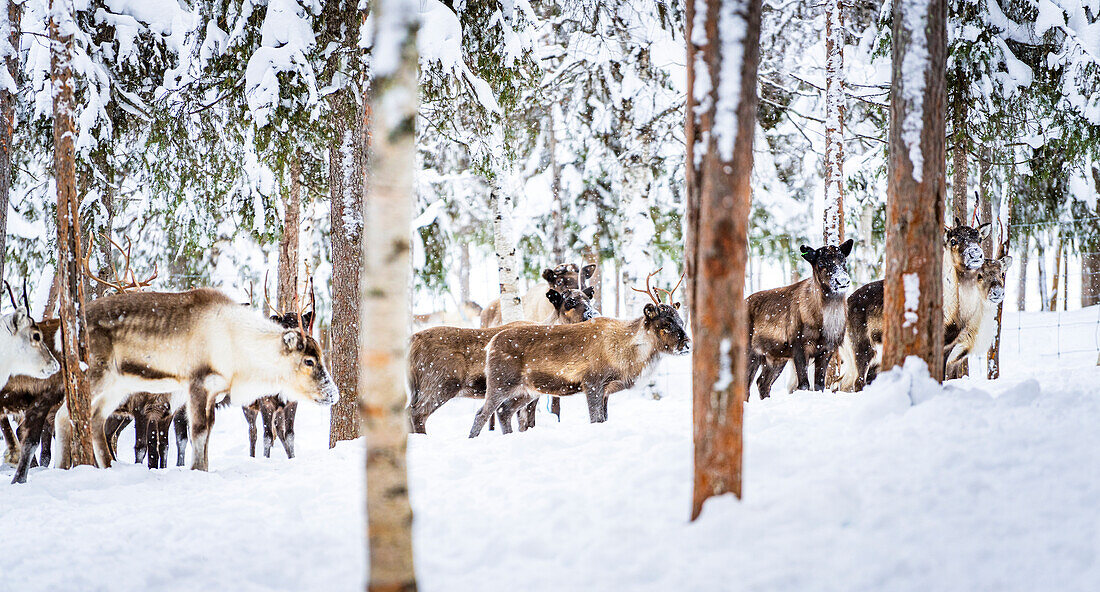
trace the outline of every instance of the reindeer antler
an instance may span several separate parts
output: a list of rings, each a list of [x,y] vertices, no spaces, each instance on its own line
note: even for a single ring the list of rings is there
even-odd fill
[[[646,293],[653,300],[654,304],[661,304],[659,297],[659,295],[655,294],[655,290],[650,286],[651,278],[661,271],[663,267],[647,275],[646,280],[646,290],[644,291],[632,286],[631,289],[640,293]]]
[[[6,280],[3,282],[6,289],[13,307],[13,309],[18,310],[19,307],[16,301],[10,284]]]
[[[265,271],[264,290],[264,314],[269,316],[270,312],[275,309],[270,305],[268,287],[269,271]]]
[[[109,258],[108,263],[115,281],[109,281],[91,273],[89,263],[90,257],[94,243],[94,236],[90,237],[88,251],[83,260],[84,271],[87,276],[103,285],[114,289],[119,293],[124,293],[130,290],[139,290],[147,287],[158,277],[159,269],[155,262],[152,274],[144,280],[138,280],[131,267],[132,240],[127,236],[127,245],[125,249],[105,232],[102,236],[113,246],[121,252],[124,258],[124,267],[121,278],[114,264]],[[129,276],[129,283],[123,283]]]
[[[660,288],[657,288],[658,291],[663,292],[667,295],[669,304],[673,303],[673,294],[681,285],[686,274],[686,269],[681,275],[678,282],[672,290],[664,290]]]

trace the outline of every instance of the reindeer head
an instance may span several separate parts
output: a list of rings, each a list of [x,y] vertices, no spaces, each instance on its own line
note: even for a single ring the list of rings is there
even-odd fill
[[[1014,259],[1007,255],[998,260],[985,259],[976,275],[982,290],[986,294],[986,298],[993,304],[999,304],[1004,301],[1005,289],[1005,274]]]
[[[845,293],[852,282],[846,267],[846,258],[850,255],[854,241],[850,239],[838,246],[828,245],[818,249],[814,249],[806,245],[800,247],[802,257],[810,263],[812,267],[814,279],[824,294],[828,296]]]
[[[590,278],[593,274],[595,269],[594,265],[585,266],[583,270],[573,263],[559,265],[554,268],[547,268],[543,270],[542,277],[549,285],[552,289],[561,291],[567,289],[578,289],[583,285],[582,281]]]
[[[29,306],[25,281],[22,307],[17,304],[9,284],[5,281],[5,286],[14,309],[12,313],[0,317],[0,331],[11,336],[0,341],[0,345],[4,345],[4,341],[8,341],[6,351],[2,354],[7,358],[11,374],[23,375],[44,379],[60,370],[60,365],[47,346],[42,332],[29,314]]]
[[[596,316],[596,312],[591,303],[591,299],[594,295],[594,290],[591,286],[582,290],[574,289],[567,289],[560,291],[551,289],[546,294],[549,301],[553,304],[557,316],[566,324],[573,324],[589,320]]]
[[[980,242],[991,233],[991,223],[980,224],[976,229],[965,225],[955,217],[955,227],[945,227],[944,240],[944,247],[946,252],[950,257],[952,263],[956,269],[964,269],[975,270],[981,267],[986,258]]]
[[[294,369],[290,376],[284,376],[283,384],[286,391],[300,399],[310,400],[322,405],[331,405],[339,399],[339,392],[325,366],[319,344],[315,339],[296,328],[284,330],[282,337],[283,347],[280,353],[285,359],[281,367]]]
[[[658,269],[646,277],[646,292],[654,302],[646,304],[643,310],[644,328],[654,336],[658,351],[679,355],[690,353],[691,349],[691,341],[686,332],[682,319],[678,313],[680,302],[672,302],[673,294],[683,281],[684,275],[682,273],[680,280],[672,290],[665,290],[651,287],[650,282],[651,278],[662,270]],[[660,292],[664,292],[670,304],[661,302]],[[642,292],[642,290],[632,287],[634,291]]]

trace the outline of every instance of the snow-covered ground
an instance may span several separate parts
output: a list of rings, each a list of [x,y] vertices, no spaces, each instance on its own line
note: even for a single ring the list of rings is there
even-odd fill
[[[409,459],[419,582],[422,590],[960,590],[1099,590],[1100,584],[1100,369],[1096,368],[1095,326],[1069,322],[1098,316],[1095,308],[1065,315],[1061,330],[1050,315],[1005,319],[1024,333],[1007,333],[1004,378],[929,385],[915,372],[890,374],[861,396],[797,392],[746,406],[744,500],[712,499],[697,523],[688,523],[692,461],[689,358],[665,359],[655,379],[665,398],[655,401],[633,392],[614,396],[607,424],[590,425],[581,398],[564,401],[561,424],[542,414],[536,430],[503,438],[496,432],[466,440],[476,402],[452,401],[429,420],[429,435],[411,437]],[[242,414],[223,410],[214,429],[210,474],[177,469],[153,471],[124,463],[110,470],[33,470],[26,486],[0,485],[0,590],[349,590],[361,588],[365,569],[362,442],[326,449],[327,412],[304,406],[299,411],[298,458],[250,459]],[[119,444],[127,459],[132,435]],[[4,466],[0,478],[10,480],[13,468]]]

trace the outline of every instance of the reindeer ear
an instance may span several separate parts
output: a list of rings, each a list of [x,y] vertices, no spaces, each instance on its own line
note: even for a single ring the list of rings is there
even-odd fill
[[[817,252],[812,248],[806,245],[801,245],[800,249],[803,258],[812,264],[816,261],[817,257]]]
[[[583,277],[587,280],[594,276],[596,268],[596,264],[590,264],[582,267],[582,273]]]
[[[1006,271],[1011,265],[1013,261],[1013,257],[1009,255],[1006,255],[999,260],[1000,265],[1002,273]]]
[[[11,320],[11,331],[14,334],[29,327],[33,324],[33,321],[27,312],[23,308],[18,308],[12,313]]]
[[[548,282],[548,283],[553,284],[556,276],[555,270],[549,268],[545,268],[542,273],[542,278]]]
[[[312,327],[313,323],[313,318],[314,311],[310,311],[301,315],[301,319],[304,327]]]
[[[657,317],[658,312],[656,307],[653,303],[649,303],[645,305],[643,311],[646,319],[652,320]]]
[[[582,291],[587,298],[592,299],[594,296],[594,288],[590,286],[591,287],[587,287]]]
[[[849,239],[840,245],[840,249],[842,253],[845,257],[849,256],[852,250],[854,243],[854,239]]]
[[[555,290],[549,290],[546,294],[547,299],[550,301],[555,308],[559,308],[563,301],[562,295]]]
[[[271,315],[270,318],[273,321],[281,324],[283,320],[282,316],[278,315]]]
[[[676,302],[672,305],[675,310],[679,310],[681,305],[681,303],[680,302]]]
[[[987,223],[981,224],[978,229],[980,235],[983,239],[989,236],[991,232],[991,223]]]
[[[954,224],[956,228],[962,226],[963,226],[963,224],[961,220],[956,216],[955,218],[954,216]]]
[[[303,349],[303,345],[300,334],[297,330],[287,330],[282,334],[282,339],[287,352],[290,352]]]

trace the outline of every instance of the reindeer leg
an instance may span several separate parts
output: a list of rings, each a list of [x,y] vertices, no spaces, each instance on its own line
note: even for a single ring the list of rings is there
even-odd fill
[[[177,448],[177,466],[184,466],[186,458],[186,448],[188,437],[187,409],[185,405],[177,411],[173,420],[173,427],[175,432]]]
[[[63,469],[68,469],[72,466],[71,445],[71,427],[67,404],[63,403],[55,417],[54,430],[60,444],[58,468]]]
[[[814,357],[814,391],[824,391],[826,375],[828,370],[829,363],[833,354],[833,349],[820,353]]]
[[[263,439],[264,457],[269,458],[274,439],[274,419],[273,421],[274,410],[270,400],[265,400],[260,403],[260,411],[263,427]]]
[[[168,440],[168,434],[172,418],[171,414],[166,414],[158,419],[156,423],[157,445],[156,444],[157,460],[157,467],[162,469],[167,467],[166,460],[169,445]]]
[[[809,382],[807,372],[807,361],[805,349],[801,341],[797,341],[792,345],[793,353],[792,357],[794,364],[797,381],[797,390],[809,390]]]
[[[752,382],[763,360],[763,357],[750,350],[749,352],[745,377],[746,383],[745,400],[748,401],[750,396],[750,391]]]
[[[527,397],[528,402],[523,411],[525,417],[522,418],[520,425],[520,431],[524,431],[535,426],[538,403],[538,398]],[[551,401],[556,398],[551,397]]]
[[[294,459],[294,425],[298,401],[293,401],[286,404],[283,410],[283,420],[282,424],[283,430],[280,436],[282,440],[284,449],[289,459]]]
[[[770,391],[775,381],[777,380],[786,364],[782,361],[777,363],[765,363],[757,381],[757,385],[759,390],[759,395],[761,400],[766,399],[770,397]]]
[[[249,433],[249,449],[250,457],[255,457],[255,452],[257,437],[256,418],[258,410],[254,407],[256,404],[255,402],[248,406],[242,406],[241,408],[247,422]]]
[[[493,416],[501,405],[507,400],[511,398],[509,394],[517,385],[507,384],[495,385],[495,377],[488,383],[485,401],[482,407],[475,416],[469,437],[473,438],[478,436],[485,425]],[[504,430],[503,424],[501,429]]]
[[[585,393],[590,415],[590,423],[601,423],[607,421],[607,410],[604,384],[601,382],[596,382],[585,385]]]
[[[209,403],[209,393],[205,386],[205,376],[196,376],[191,378],[190,387],[190,398],[188,403],[190,442],[193,452],[192,470],[208,471],[208,441],[214,421],[214,414]]]
[[[502,434],[508,434],[512,433],[512,423],[511,418],[519,409],[527,404],[526,397],[517,392],[508,397],[497,410],[497,415]],[[519,420],[517,424],[523,424]]]
[[[150,429],[151,425],[151,421],[144,411],[139,409],[134,412],[135,435],[134,452],[136,465],[145,462],[150,452],[150,440],[153,436]],[[149,468],[154,468],[151,464]]]
[[[24,419],[19,428],[21,443],[20,459],[12,483],[25,483],[29,469],[34,459],[34,454],[43,434],[43,429],[49,409],[35,406],[26,412]]]
[[[54,432],[54,428],[52,420],[47,416],[43,423],[40,441],[41,451],[39,457],[39,465],[43,467],[48,467],[52,459],[52,444]]]
[[[0,415],[0,431],[2,431],[7,448],[4,460],[9,464],[18,465],[20,461],[19,455],[21,447],[7,415]]]
[[[107,419],[111,412],[106,410],[102,404],[91,408],[90,426],[93,448],[93,452],[96,464],[100,468],[111,468],[113,459],[111,454],[110,447],[105,430],[105,424]]]

